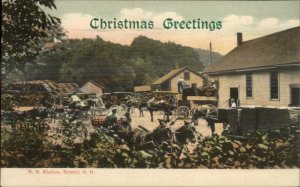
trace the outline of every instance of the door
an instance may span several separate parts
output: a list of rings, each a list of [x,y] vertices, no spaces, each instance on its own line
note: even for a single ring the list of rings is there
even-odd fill
[[[239,96],[238,87],[232,87],[231,89],[230,87],[230,92],[229,105],[231,108],[231,99],[234,99],[234,101],[238,106],[238,102]]]
[[[300,88],[293,88],[292,86],[291,91],[291,106],[300,106]]]

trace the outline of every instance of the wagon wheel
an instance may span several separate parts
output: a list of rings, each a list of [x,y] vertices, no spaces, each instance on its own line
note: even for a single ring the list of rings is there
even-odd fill
[[[190,109],[188,107],[184,106],[181,106],[177,108],[175,112],[176,112],[176,116],[179,117],[187,118],[188,117],[190,113]]]

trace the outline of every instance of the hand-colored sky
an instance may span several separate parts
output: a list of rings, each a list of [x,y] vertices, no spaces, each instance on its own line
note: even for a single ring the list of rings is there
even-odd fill
[[[142,35],[165,42],[169,41],[196,48],[209,49],[209,42],[212,42],[213,50],[222,54],[226,54],[236,46],[236,32],[242,32],[244,40],[248,40],[297,26],[299,26],[299,15],[300,1],[238,1],[178,1],[107,1],[85,0],[56,0],[57,10],[50,12],[62,19],[62,25],[67,32],[69,38],[94,38],[98,35],[105,40],[117,43],[125,44],[129,45],[136,36]],[[100,30],[102,29],[94,30],[90,28],[90,20],[95,17],[110,20],[114,18],[121,20],[125,19],[138,21],[145,20],[154,20],[155,29],[137,30]],[[178,20],[191,20],[199,18],[202,20],[213,21],[221,20],[223,23],[223,29],[212,31],[204,30],[173,30],[161,29],[162,21],[169,17]]]

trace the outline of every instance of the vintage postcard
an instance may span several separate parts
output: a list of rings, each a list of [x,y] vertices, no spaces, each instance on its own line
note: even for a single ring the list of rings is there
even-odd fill
[[[1,186],[300,186],[300,48],[299,1],[127,1],[77,0],[2,0],[1,75]]]

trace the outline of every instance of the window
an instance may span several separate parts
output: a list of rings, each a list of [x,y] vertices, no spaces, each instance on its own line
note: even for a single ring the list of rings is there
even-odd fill
[[[246,74],[246,96],[247,98],[251,98],[252,96],[252,74]]]
[[[291,102],[290,106],[300,106],[300,84],[299,87],[291,87]]]
[[[276,72],[271,72],[270,75],[270,98],[273,99],[279,99],[279,86],[278,73]]]
[[[184,80],[190,80],[190,73],[188,72],[184,72]]]

